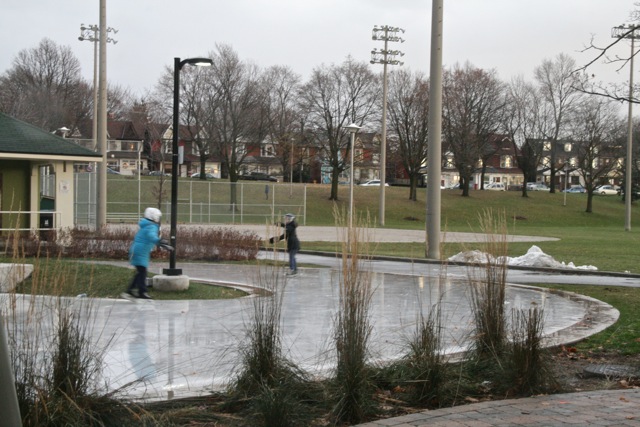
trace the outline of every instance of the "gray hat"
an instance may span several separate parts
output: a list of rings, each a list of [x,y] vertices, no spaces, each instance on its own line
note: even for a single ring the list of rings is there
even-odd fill
[[[295,219],[295,215],[291,213],[288,213],[284,216],[291,219]]]

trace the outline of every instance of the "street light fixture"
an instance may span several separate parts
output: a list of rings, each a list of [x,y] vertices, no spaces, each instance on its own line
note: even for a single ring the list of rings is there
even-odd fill
[[[178,183],[179,153],[178,154],[179,122],[180,72],[183,66],[187,64],[197,66],[211,66],[214,62],[208,58],[190,58],[182,60],[176,57],[174,60],[174,88],[173,111],[172,159],[172,174],[171,179],[172,183],[171,198],[171,215],[170,244],[174,249],[170,254],[170,264],[169,269],[164,269],[163,274],[170,276],[178,276],[182,274],[182,270],[176,268],[176,256],[177,248],[176,244]]]
[[[403,43],[405,40],[397,35],[399,32],[404,33],[404,29],[384,25],[381,27],[374,26],[372,36],[372,40],[380,40],[384,41],[384,48],[381,50],[374,49],[371,53],[371,64],[383,64],[383,98],[381,147],[380,152],[380,192],[379,225],[385,226],[385,194],[386,172],[386,144],[387,98],[387,65],[402,65],[404,64],[395,58],[399,56],[405,55],[397,50],[388,50],[388,42],[398,42]]]
[[[92,133],[94,149],[97,150],[97,119],[96,121],[98,104],[98,53],[99,31],[100,29],[98,25],[92,25],[86,26],[82,23],[80,28],[81,34],[78,38],[79,41],[89,41],[94,43],[94,53],[93,76],[93,114]],[[111,27],[106,28],[107,33],[112,32],[115,34],[119,31]],[[110,43],[117,44],[117,40],[107,37],[106,43]]]
[[[353,197],[354,187],[354,158],[355,136],[360,127],[355,124],[356,123],[352,123],[346,127],[350,134],[350,188],[349,211],[349,224],[348,222],[349,229],[348,233],[350,239],[353,223],[353,203],[354,195]]]

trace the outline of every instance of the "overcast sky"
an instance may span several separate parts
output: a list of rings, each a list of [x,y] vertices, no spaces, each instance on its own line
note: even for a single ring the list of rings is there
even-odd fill
[[[431,1],[420,0],[107,0],[107,25],[118,30],[117,34],[109,33],[118,43],[108,45],[108,80],[140,94],[153,87],[166,66],[172,66],[174,57],[186,58],[205,55],[214,50],[216,43],[230,44],[243,60],[249,60],[261,66],[287,65],[306,79],[314,67],[324,64],[340,64],[348,55],[368,63],[372,48],[382,48],[382,43],[371,40],[371,32],[374,25],[396,26],[405,29],[405,42],[389,45],[404,52],[405,67],[429,72]],[[447,66],[467,61],[480,68],[495,69],[504,81],[519,74],[531,80],[533,70],[544,58],[552,58],[562,52],[572,55],[580,65],[593,58],[594,53],[579,53],[594,38],[598,46],[611,43],[611,28],[628,22],[636,0],[444,0],[443,64]],[[35,48],[45,36],[60,45],[70,46],[81,63],[83,74],[90,81],[93,76],[93,43],[78,40],[81,24],[99,24],[99,0],[3,0],[0,9],[0,73],[5,73],[20,50]],[[616,73],[616,65],[594,68],[593,72],[604,81],[628,81],[628,68]],[[381,71],[382,65],[372,65],[374,70]],[[627,43],[620,53],[628,53]]]

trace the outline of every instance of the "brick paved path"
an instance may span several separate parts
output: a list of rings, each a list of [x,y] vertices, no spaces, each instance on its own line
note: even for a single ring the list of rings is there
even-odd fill
[[[610,390],[563,394],[470,404],[456,407],[423,412],[363,424],[359,427],[379,427],[383,426],[406,427],[430,426],[451,427],[526,426],[530,427],[581,426],[640,426],[640,389],[629,389],[625,390]]]

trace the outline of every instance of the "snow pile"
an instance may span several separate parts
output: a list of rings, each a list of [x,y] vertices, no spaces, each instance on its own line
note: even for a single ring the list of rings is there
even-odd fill
[[[572,262],[566,263],[557,261],[550,256],[546,254],[538,247],[534,245],[530,248],[526,254],[519,257],[506,257],[507,265],[512,266],[523,266],[540,268],[574,269],[587,270],[597,270],[597,267],[588,265],[586,266],[575,266]],[[447,260],[453,262],[476,263],[501,263],[500,259],[496,260],[488,254],[475,250],[473,251],[461,252],[449,258]]]

